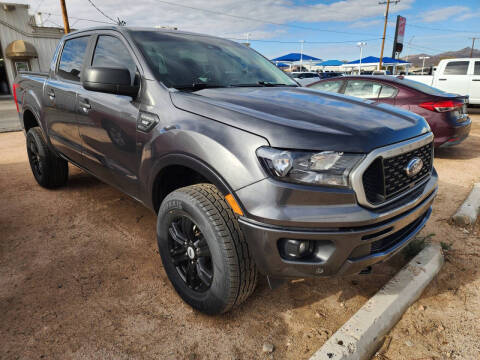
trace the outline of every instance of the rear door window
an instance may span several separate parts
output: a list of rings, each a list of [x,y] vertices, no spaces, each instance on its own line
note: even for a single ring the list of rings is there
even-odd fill
[[[322,82],[315,83],[311,86],[311,88],[323,91],[330,92],[338,93],[342,87],[343,81],[324,81]]]
[[[92,66],[97,67],[124,68],[130,71],[132,82],[136,72],[136,65],[131,55],[126,47],[121,40],[113,36],[106,35],[102,35],[98,37],[92,61]]]
[[[475,63],[474,70],[474,75],[480,75],[480,61],[476,61]]]
[[[379,97],[380,91],[382,86],[378,83],[372,81],[360,80],[349,80],[347,83],[344,94],[347,95],[367,99],[375,99]]]
[[[80,37],[68,40],[65,43],[59,63],[57,73],[57,75],[66,80],[74,81],[79,82],[82,70],[84,60],[86,53],[89,40],[89,36]]]
[[[469,62],[470,61],[450,61],[446,66],[444,73],[444,75],[466,75],[468,70]]]

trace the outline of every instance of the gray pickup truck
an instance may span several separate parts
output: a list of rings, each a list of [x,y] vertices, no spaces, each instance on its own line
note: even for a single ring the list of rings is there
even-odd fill
[[[437,175],[433,167],[433,135],[423,117],[385,105],[350,97],[303,88],[259,54],[246,46],[220,38],[170,30],[101,27],[69,33],[59,43],[48,74],[22,72],[15,81],[14,93],[25,132],[28,156],[34,177],[42,187],[55,188],[65,185],[68,179],[68,163],[75,165],[140,201],[157,213],[157,240],[164,268],[176,291],[192,307],[209,314],[222,313],[241,303],[254,291],[258,270],[266,275],[270,284],[277,284],[279,279],[369,272],[371,265],[385,260],[400,250],[415,237],[430,216],[437,189]]]

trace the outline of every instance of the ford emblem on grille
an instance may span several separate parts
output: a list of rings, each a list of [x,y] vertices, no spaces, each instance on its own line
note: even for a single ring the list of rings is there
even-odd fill
[[[405,169],[407,176],[412,177],[416,175],[420,172],[423,167],[423,160],[417,157],[413,157],[408,163]]]

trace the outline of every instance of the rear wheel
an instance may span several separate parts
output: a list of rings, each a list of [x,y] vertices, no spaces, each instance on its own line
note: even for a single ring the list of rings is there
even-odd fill
[[[34,127],[27,131],[26,141],[27,149],[27,153],[32,172],[38,184],[46,188],[56,188],[65,184],[68,179],[68,162],[60,158],[49,149],[47,145],[41,130],[39,127]]]
[[[167,196],[160,207],[157,223],[157,236],[160,253],[165,270],[171,282],[182,299],[194,308],[208,314],[220,314],[243,302],[254,290],[257,278],[256,267],[235,215],[216,187],[210,184],[200,184],[178,189]]]

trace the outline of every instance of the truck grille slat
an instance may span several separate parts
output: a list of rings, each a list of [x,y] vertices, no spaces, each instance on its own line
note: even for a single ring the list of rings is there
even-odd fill
[[[430,176],[433,164],[433,142],[413,150],[399,155],[388,158],[379,157],[367,168],[362,177],[365,194],[367,199],[371,204],[378,205],[395,197],[399,196],[424,180]],[[420,172],[413,176],[409,177],[405,170],[409,161],[416,156],[423,161],[423,166]]]

